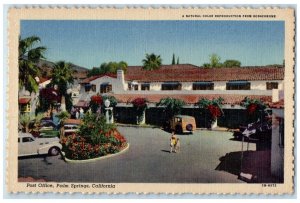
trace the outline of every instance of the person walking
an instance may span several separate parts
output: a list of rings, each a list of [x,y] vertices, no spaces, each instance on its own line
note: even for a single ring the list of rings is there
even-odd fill
[[[177,140],[174,132],[173,131],[170,139],[170,152],[171,154],[174,150],[176,153],[175,145],[176,147],[176,140]]]
[[[177,138],[175,146],[175,153],[180,152],[180,142],[179,138]]]

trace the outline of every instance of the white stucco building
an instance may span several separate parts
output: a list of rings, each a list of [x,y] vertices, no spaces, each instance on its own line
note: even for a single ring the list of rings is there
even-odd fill
[[[110,74],[93,76],[81,81],[80,96],[79,102],[88,102],[88,98],[92,95],[97,94],[107,94],[115,96],[121,103],[127,103],[135,98],[140,97],[147,98],[150,103],[155,103],[164,97],[170,97],[182,99],[188,104],[194,104],[201,98],[215,98],[220,97],[224,98],[226,104],[231,105],[236,105],[247,96],[247,97],[260,99],[266,102],[272,102],[272,95],[274,90],[283,90],[284,82],[284,68],[280,67],[251,67],[229,68],[203,68],[188,64],[182,64],[178,65],[163,65],[157,70],[148,71],[143,70],[141,66],[129,66],[125,75],[122,70],[118,70],[117,74]]]

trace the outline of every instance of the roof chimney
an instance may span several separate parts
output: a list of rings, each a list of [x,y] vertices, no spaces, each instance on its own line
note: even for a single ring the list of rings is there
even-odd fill
[[[124,72],[120,67],[117,71],[117,79],[121,81],[121,82],[125,82],[124,73]]]

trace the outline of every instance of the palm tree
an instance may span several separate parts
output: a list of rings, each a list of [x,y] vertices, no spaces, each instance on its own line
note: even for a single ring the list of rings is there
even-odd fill
[[[162,63],[162,58],[161,60],[160,55],[156,55],[153,53],[151,54],[146,54],[146,58],[142,60],[143,64],[143,69],[146,70],[155,70],[160,68],[158,67],[160,67]]]
[[[69,84],[73,84],[73,72],[72,65],[63,61],[58,61],[60,62],[55,63],[52,72],[52,79],[50,84],[53,86],[57,85],[59,94],[64,97],[65,97],[66,106],[67,110],[70,110],[72,106],[72,101],[71,94],[67,92],[68,86]]]
[[[35,78],[40,74],[39,67],[38,69],[37,63],[38,63],[40,59],[45,59],[44,54],[45,50],[46,52],[46,47],[42,46],[35,47],[36,43],[40,42],[40,38],[36,36],[33,36],[22,39],[19,36],[19,54],[18,58],[19,64],[19,87],[20,89],[24,87],[27,90],[31,93],[32,92],[37,92],[38,90],[38,84]]]
[[[34,128],[38,129],[40,125],[41,121],[41,119],[45,116],[42,114],[37,114],[36,116],[28,114],[23,114],[19,116],[19,125],[21,126],[22,130],[22,132],[26,132],[27,133]]]

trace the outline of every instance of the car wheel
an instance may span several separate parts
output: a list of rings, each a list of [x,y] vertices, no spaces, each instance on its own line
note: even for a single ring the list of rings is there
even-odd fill
[[[186,124],[186,130],[188,131],[192,131],[193,129],[193,125],[192,124],[188,124],[187,126]]]
[[[52,156],[57,156],[59,154],[60,150],[58,147],[51,147],[48,152],[49,155]]]

